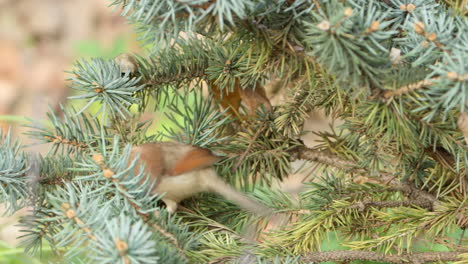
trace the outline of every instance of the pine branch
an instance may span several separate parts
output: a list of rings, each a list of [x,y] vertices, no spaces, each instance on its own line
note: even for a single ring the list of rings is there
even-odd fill
[[[411,207],[415,206],[423,208],[430,209],[431,210],[433,206],[430,202],[423,200],[411,200],[407,201],[361,201],[357,202],[349,208],[356,209],[360,211],[364,211],[372,207],[381,208],[407,207]]]
[[[121,214],[118,216],[108,221],[104,229],[98,231],[98,236],[99,240],[91,250],[94,254],[93,259],[95,263],[122,263],[126,264],[133,263],[140,263],[157,264],[161,258],[159,258],[157,250],[158,245],[152,238],[152,233],[146,225],[141,221],[136,221],[127,215]]]
[[[90,169],[86,163],[81,163],[81,166],[89,171],[94,173],[93,177],[86,176],[77,178],[80,180],[92,180],[98,175],[105,179],[109,183],[115,185],[117,191],[130,206],[134,209],[136,213],[146,225],[150,226],[164,237],[182,253],[184,253],[176,237],[155,221],[156,215],[149,214],[156,208],[157,196],[150,191],[155,183],[144,172],[141,168],[137,168],[137,157],[131,157],[131,146],[128,145],[124,148],[122,156],[119,156],[118,140],[115,138],[114,146],[111,153],[106,152],[102,145],[100,153],[94,154],[90,159],[86,160],[90,163],[94,163]],[[132,172],[135,175],[129,176]]]
[[[237,170],[242,163],[246,156],[249,152],[253,144],[258,138],[261,132],[262,133],[264,128],[265,122],[262,122],[260,126],[257,129],[257,131],[253,137],[250,141],[246,149],[240,156],[237,163],[234,166],[232,170],[234,171]]]
[[[93,193],[91,185],[86,186],[71,183],[67,184],[63,187],[59,187],[53,192],[47,193],[47,202],[50,204],[43,210],[46,214],[37,220],[57,226],[58,231],[53,233],[53,240],[57,242],[55,246],[59,248],[74,245],[65,253],[69,258],[82,252],[94,242],[98,242],[98,233],[105,225],[101,217],[109,212],[103,201],[103,197]]]
[[[40,176],[36,179],[36,183],[40,184],[41,186],[45,186],[49,185],[54,186],[61,186],[67,182],[71,182],[75,175],[68,170],[72,167],[72,161],[69,157],[65,156],[64,157],[54,158],[49,157],[45,158],[41,158],[40,167]]]
[[[109,116],[114,117],[119,116],[125,119],[131,114],[128,108],[133,104],[140,103],[140,98],[132,96],[145,87],[140,82],[141,77],[131,77],[124,67],[113,60],[93,59],[89,61],[84,60],[78,61],[75,65],[76,69],[72,72],[73,76],[69,79],[72,81],[71,88],[86,93],[70,97],[70,99],[88,99],[87,103],[79,112],[83,112],[95,102],[99,102],[102,108],[97,112],[102,114],[103,120]]]
[[[163,125],[164,132],[164,136],[170,139],[196,146],[205,147],[217,144],[221,144],[226,141],[229,137],[223,135],[222,131],[232,120],[231,116],[226,116],[226,111],[219,111],[212,97],[206,98],[203,96],[200,87],[196,87],[197,89],[192,92],[185,90],[181,93],[176,90],[176,100],[181,102],[169,105],[168,109],[172,112],[165,114],[175,128],[169,127]]]
[[[330,2],[323,5],[317,13],[313,12],[311,14],[310,21],[304,21],[305,26],[303,29],[305,36],[303,42],[306,49],[311,50],[310,54],[315,57],[319,63],[327,67],[329,71],[337,76],[337,80],[347,84],[351,87],[363,87],[373,89],[382,87],[379,75],[385,74],[385,67],[390,61],[385,46],[385,40],[391,39],[396,32],[388,27],[391,23],[383,18],[388,15],[374,2],[372,2],[364,8],[355,5],[356,11],[360,12],[359,16],[353,16],[354,10],[338,2]],[[333,56],[337,54],[341,54],[341,56]],[[346,76],[346,80],[342,77]]]
[[[297,152],[297,159],[302,159],[320,163],[335,167],[341,169],[351,169],[356,166],[355,162],[350,161],[337,157],[339,156],[332,155],[325,151],[321,151],[312,149],[303,146],[293,150]]]
[[[45,143],[54,143],[49,152],[55,153],[60,150],[63,150],[61,152],[69,154],[74,153],[81,153],[89,148],[89,146],[95,145],[98,138],[102,135],[108,135],[107,129],[103,128],[98,119],[92,119],[88,114],[80,113],[82,114],[77,113],[74,109],[66,110],[61,106],[63,113],[63,118],[60,118],[58,114],[50,110],[47,114],[48,121],[50,122],[52,127],[45,126],[31,126],[34,130],[26,132],[26,135]]]
[[[28,163],[27,156],[20,150],[21,146],[19,142],[12,139],[10,130],[5,136],[0,128],[0,203],[4,203],[6,207],[5,214],[12,214],[27,204],[30,194],[28,186]]]
[[[174,235],[170,233],[158,224],[150,221],[150,214],[145,212],[142,207],[137,204],[139,202],[129,193],[127,193],[126,182],[121,183],[121,177],[113,177],[116,173],[111,169],[107,167],[104,163],[104,157],[100,154],[93,155],[93,160],[99,165],[103,172],[103,176],[108,179],[112,181],[116,185],[118,190],[121,190],[122,195],[127,201],[135,210],[138,216],[147,224],[153,227],[153,228],[167,239],[177,248],[182,252],[178,242]],[[142,178],[140,173],[140,177],[137,174],[136,178]],[[135,165],[135,160],[131,162]],[[154,198],[153,196],[148,199]],[[148,181],[147,179],[144,181]],[[129,167],[132,168],[132,166]]]
[[[160,88],[160,86],[170,84],[175,84],[179,86],[182,83],[188,83],[195,79],[205,77],[206,75],[205,71],[208,66],[209,56],[214,44],[207,40],[202,40],[195,38],[190,38],[186,40],[181,40],[176,43],[176,47],[165,49],[160,51],[156,54],[147,59],[141,57],[137,57],[139,74],[143,77],[143,81],[149,86],[144,89],[154,89],[154,87]]]
[[[95,241],[97,241],[96,235],[92,234],[96,231],[91,230],[81,218],[76,214],[77,210],[77,208],[72,208],[72,206],[68,203],[62,203],[61,210],[62,208],[62,214],[58,214],[60,215],[64,215],[69,219],[75,224],[76,224],[79,229],[83,232],[91,239]]]
[[[397,255],[388,255],[372,251],[329,251],[312,253],[303,255],[301,259],[302,261],[319,263],[329,261],[352,261],[356,260],[377,261],[385,262],[395,264],[415,263],[420,264],[441,261],[454,261],[461,260],[459,255],[467,252],[467,250],[450,252],[432,252],[416,253]]]
[[[398,96],[409,93],[422,88],[432,85],[437,78],[433,78],[429,80],[423,80],[416,83],[411,84],[403,86],[395,90],[388,90],[384,92],[383,97],[383,98],[387,100],[393,97]]]
[[[58,242],[53,239],[57,232],[60,221],[50,221],[51,218],[56,217],[56,215],[50,213],[46,213],[41,209],[35,208],[32,210],[30,210],[31,214],[21,217],[19,221],[19,226],[22,227],[21,232],[25,233],[18,237],[20,241],[19,245],[25,248],[25,253],[30,253],[34,256],[38,250],[41,255],[43,243],[44,240],[48,242],[54,251],[56,250],[55,247]]]
[[[356,162],[344,159],[329,153],[330,152],[311,149],[305,146],[301,146],[293,150],[296,159],[303,159],[320,163],[350,172],[366,175],[370,174],[365,168],[356,168]],[[414,187],[409,182],[401,182],[392,173],[381,171],[378,178],[373,177],[372,179],[377,181],[384,185],[389,186],[390,190],[401,191],[410,196],[414,200],[421,200],[417,203],[430,203],[425,205],[425,207],[431,205],[432,208],[438,200],[434,195]]]

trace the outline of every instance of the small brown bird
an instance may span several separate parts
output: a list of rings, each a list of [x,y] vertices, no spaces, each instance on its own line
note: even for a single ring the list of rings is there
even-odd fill
[[[208,150],[176,142],[156,142],[135,146],[132,150],[132,155],[135,156],[139,155],[139,160],[145,163],[146,170],[156,182],[152,193],[163,194],[163,200],[167,207],[167,210],[171,213],[175,212],[180,201],[201,192],[215,192],[234,202],[246,210],[258,215],[267,215],[271,214],[271,210],[249,198],[240,192],[231,187],[222,180],[211,166],[220,159]]]
[[[126,74],[133,74],[137,71],[138,67],[138,64],[133,56],[129,54],[125,53],[124,53],[114,58],[115,63],[120,67],[121,72],[122,76]]]

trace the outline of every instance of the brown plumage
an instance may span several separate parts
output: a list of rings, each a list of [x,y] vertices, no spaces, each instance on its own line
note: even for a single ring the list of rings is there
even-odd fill
[[[220,159],[208,150],[176,142],[156,142],[135,146],[132,151],[133,156],[139,155],[139,160],[144,163],[147,171],[156,182],[154,186],[153,193],[163,194],[163,200],[167,207],[167,210],[171,213],[175,212],[179,202],[196,194],[202,192],[215,192],[234,202],[243,208],[255,214],[264,215],[270,214],[270,209],[254,201],[225,183],[211,166]]]

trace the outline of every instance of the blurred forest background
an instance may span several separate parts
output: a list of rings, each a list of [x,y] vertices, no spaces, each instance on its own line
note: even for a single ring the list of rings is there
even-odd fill
[[[0,129],[7,131],[10,127],[14,136],[20,138],[24,144],[34,143],[21,134],[28,128],[22,126],[28,122],[42,122],[49,107],[56,110],[60,110],[60,104],[64,103],[71,92],[67,86],[67,75],[66,71],[71,69],[72,64],[77,58],[98,57],[112,58],[123,52],[139,52],[138,43],[134,34],[124,18],[120,17],[120,12],[109,6],[112,1],[104,0],[0,0]],[[0,217],[0,263],[48,263],[45,259],[40,260],[26,257],[22,255],[23,248],[17,248],[17,238],[20,234],[18,225],[18,216],[26,212],[21,211],[12,217]],[[47,152],[49,146],[39,145],[31,145],[28,151],[43,153]]]

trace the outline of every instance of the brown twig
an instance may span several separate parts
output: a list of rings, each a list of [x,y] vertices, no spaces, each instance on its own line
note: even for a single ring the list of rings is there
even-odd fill
[[[420,89],[431,85],[435,83],[433,82],[437,80],[440,78],[433,78],[429,80],[424,80],[414,83],[403,86],[395,90],[388,90],[383,93],[384,100],[385,99],[389,99],[395,96],[399,96]]]
[[[324,164],[330,166],[353,173],[367,175],[370,173],[364,168],[358,168],[355,161],[347,160],[324,151],[309,148],[305,146],[301,146],[294,149],[296,159],[303,159]],[[376,181],[383,185],[389,186],[389,190],[400,191],[406,194],[411,200],[416,201],[421,204],[426,203],[430,203],[432,209],[437,201],[435,196],[429,193],[414,187],[408,182],[401,182],[392,173],[380,170],[378,178],[372,178]],[[425,204],[426,209],[429,204]]]
[[[345,160],[341,158],[331,154],[329,154],[324,151],[316,150],[305,147],[307,146],[303,146],[296,149],[298,155],[297,156],[298,159],[302,159],[317,162],[335,167],[342,169],[350,169],[355,167],[356,163],[351,161]]]
[[[371,207],[386,208],[405,207],[409,207],[416,206],[429,209],[432,209],[432,203],[429,202],[425,200],[410,200],[406,201],[360,201],[355,203],[355,204],[349,207],[352,209],[357,209],[360,211],[364,211],[370,208]]]
[[[42,185],[55,185],[62,186],[66,183],[64,182],[70,182],[73,180],[66,180],[62,177],[49,178],[47,177],[42,176],[42,177],[37,178],[37,182],[41,184]]]
[[[188,69],[185,73],[182,69],[181,71],[182,72],[175,75],[167,76],[153,76],[147,81],[146,82],[147,85],[155,86],[174,83],[182,80],[183,81],[190,81],[197,78],[201,78],[205,76],[205,72],[197,72],[191,73]]]
[[[70,145],[77,148],[84,149],[88,148],[88,146],[86,143],[77,141],[76,139],[70,140],[69,140],[58,135],[53,135],[55,136],[44,136],[44,138],[48,140],[52,143],[58,143],[66,145]]]
[[[317,263],[329,261],[352,261],[357,260],[376,261],[396,264],[415,263],[419,264],[440,261],[456,261],[461,259],[458,255],[468,252],[468,249],[462,251],[444,252],[430,252],[416,253],[397,255],[386,255],[381,253],[370,251],[349,251],[343,250],[318,252],[307,254],[302,256],[301,260],[307,262],[312,262]]]
[[[235,171],[239,168],[238,167],[242,164],[242,160],[243,161],[250,150],[254,142],[256,141],[260,134],[263,130],[265,123],[264,121],[260,126],[252,139],[244,152],[243,152],[235,166],[234,166],[232,170]]]

